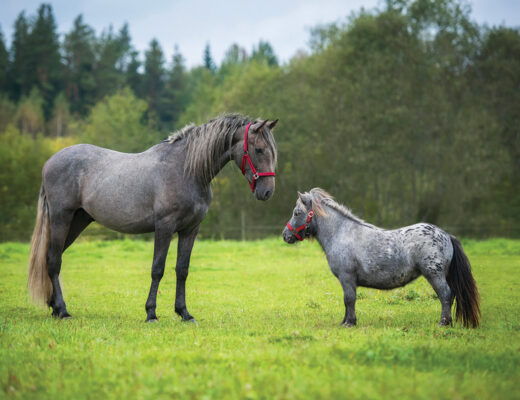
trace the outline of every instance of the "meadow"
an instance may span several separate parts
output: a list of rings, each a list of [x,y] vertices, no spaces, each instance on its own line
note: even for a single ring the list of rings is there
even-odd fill
[[[28,244],[0,243],[0,398],[76,399],[147,398],[219,399],[224,398],[262,399],[345,398],[504,399],[520,398],[520,241],[500,239],[482,241],[464,240],[463,244],[471,261],[482,299],[483,320],[479,329],[465,329],[458,324],[448,328],[439,328],[440,304],[424,277],[403,288],[391,291],[359,289],[357,306],[358,326],[354,328],[339,327],[344,312],[341,287],[329,270],[324,255],[316,242],[306,242],[292,246],[275,238],[252,242],[198,240],[195,244],[187,286],[187,307],[197,320],[197,324],[181,323],[174,312],[176,242],[172,242],[166,270],[158,296],[158,323],[146,324],[144,306],[148,293],[153,242],[132,240],[78,242],[64,253],[62,275],[68,309],[74,318],[62,321],[51,318],[50,311],[31,304],[26,288]]]

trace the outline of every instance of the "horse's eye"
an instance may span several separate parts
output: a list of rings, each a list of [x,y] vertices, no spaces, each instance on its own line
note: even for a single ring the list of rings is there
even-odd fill
[[[255,152],[258,154],[263,154],[263,149],[259,148],[255,148]]]

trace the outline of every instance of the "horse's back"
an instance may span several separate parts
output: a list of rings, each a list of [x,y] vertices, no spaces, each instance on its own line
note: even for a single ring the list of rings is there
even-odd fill
[[[51,205],[57,208],[76,209],[81,207],[97,221],[113,229],[125,231],[149,231],[151,227],[154,197],[153,188],[157,186],[154,181],[157,177],[158,155],[150,151],[142,153],[123,153],[87,144],[78,144],[61,150],[52,156],[45,165],[42,172],[43,184]]]

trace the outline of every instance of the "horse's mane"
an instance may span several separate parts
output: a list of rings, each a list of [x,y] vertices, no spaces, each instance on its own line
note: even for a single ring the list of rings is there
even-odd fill
[[[184,139],[187,141],[186,152],[186,159],[184,167],[185,173],[194,175],[201,181],[209,181],[215,174],[215,168],[219,165],[223,153],[231,148],[231,144],[234,132],[239,128],[248,124],[252,120],[247,116],[236,114],[226,114],[211,120],[199,126],[197,126],[192,123],[177,131],[170,135],[165,141],[169,143],[174,143]],[[273,135],[266,129],[262,129],[261,133],[268,147],[273,155],[275,166],[277,153],[276,146]]]
[[[327,214],[323,207],[325,206],[335,210],[343,216],[359,224],[370,227],[374,227],[374,226],[366,222],[354,214],[353,214],[351,210],[335,201],[332,195],[331,195],[323,189],[319,188],[314,188],[304,194],[310,196],[312,202],[312,206],[315,213],[319,215],[325,215]]]

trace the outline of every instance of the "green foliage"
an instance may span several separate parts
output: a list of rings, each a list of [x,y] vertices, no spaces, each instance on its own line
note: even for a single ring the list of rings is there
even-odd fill
[[[40,93],[37,88],[33,88],[29,96],[24,97],[20,100],[16,116],[16,122],[18,127],[22,133],[28,133],[34,135],[44,132],[44,122],[43,105],[44,101]]]
[[[16,105],[12,102],[4,95],[0,95],[0,132],[3,132],[10,123],[14,123],[16,112]]]
[[[0,166],[0,214],[0,241],[13,240],[27,240],[31,234],[36,213],[36,207],[41,181],[41,170],[46,160],[54,153],[62,148],[72,144],[72,140],[56,140],[46,139],[39,135],[32,137],[22,133],[10,124],[0,135]]]
[[[337,398],[512,399],[517,398],[520,332],[520,241],[502,240],[464,242],[482,298],[483,321],[478,329],[464,329],[459,325],[439,329],[440,304],[424,277],[405,287],[390,291],[359,288],[357,301],[358,327],[342,329],[339,325],[344,313],[341,289],[317,243],[306,242],[291,246],[284,244],[279,237],[255,242],[197,241],[193,251],[187,289],[188,310],[197,318],[198,324],[182,324],[174,312],[175,268],[167,268],[158,293],[158,323],[146,325],[144,305],[149,287],[153,242],[124,240],[75,243],[64,254],[61,276],[71,320],[60,321],[52,318],[48,310],[31,305],[26,287],[27,244],[7,243],[0,244],[0,290],[2,297],[0,304],[0,388],[6,397],[23,398],[152,398],[279,399]],[[174,264],[177,243],[171,243],[168,265]]]
[[[155,144],[159,141],[159,133],[148,128],[146,124],[142,122],[144,114],[147,109],[146,102],[136,97],[130,89],[126,88],[111,96],[106,97],[103,101],[97,103],[86,120],[85,123],[74,128],[78,133],[82,141],[100,146],[109,148],[125,152],[138,152],[143,151]]]
[[[264,63],[270,66],[274,66],[278,65],[278,60],[273,48],[272,47],[269,42],[264,41],[260,41],[257,47],[254,48],[251,56],[251,60],[255,62]]]

